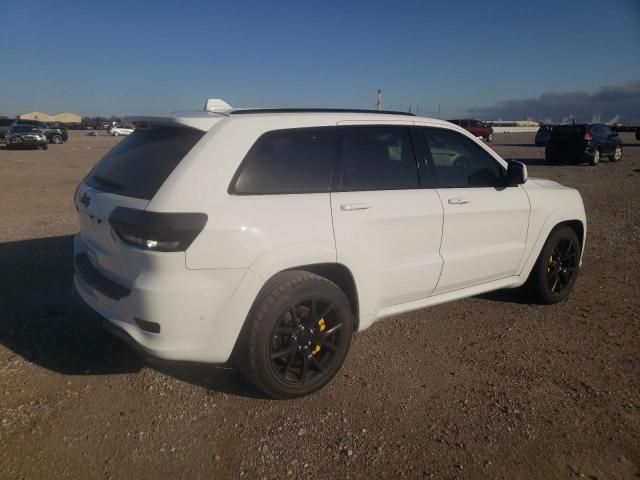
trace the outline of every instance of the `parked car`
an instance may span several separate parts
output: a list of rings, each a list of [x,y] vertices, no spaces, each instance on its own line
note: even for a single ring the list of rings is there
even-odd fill
[[[142,125],[105,156],[78,186],[74,198],[81,226],[74,241],[75,293],[97,315],[105,328],[151,355],[165,359],[217,363],[233,362],[259,389],[276,398],[298,397],[319,389],[336,374],[348,352],[353,332],[364,330],[382,318],[494,290],[524,286],[533,301],[549,304],[565,300],[575,283],[584,250],[586,218],[580,193],[550,180],[528,178],[524,163],[507,162],[468,132],[448,122],[401,113],[319,109],[229,110],[177,113],[164,117],[133,117],[133,125]]]
[[[482,139],[487,142],[491,142],[493,139],[493,129],[489,126],[482,122],[478,120],[470,119],[457,119],[455,120],[449,120],[449,122],[456,124],[473,134],[474,136]]]
[[[49,143],[59,144],[68,141],[68,133],[65,128],[57,127],[53,128],[49,127],[46,123],[40,121],[34,120],[22,119],[18,119],[13,122],[13,126],[31,126],[36,127],[46,134]]]
[[[618,161],[622,158],[623,150],[623,143],[616,132],[604,124],[597,123],[589,124],[572,124],[555,126],[551,132],[546,148],[545,157],[548,162],[572,161],[579,162],[587,161],[590,165],[597,165],[604,155],[611,161]]]
[[[48,149],[48,141],[45,133],[35,126],[23,125],[15,125],[10,127],[5,136],[7,149],[31,147],[40,148],[44,150]]]
[[[553,127],[552,125],[541,125],[538,130],[536,134],[534,142],[536,146],[546,146]]]
[[[126,135],[130,135],[134,130],[133,128],[123,125],[116,125],[109,128],[108,132],[109,134],[115,136]]]
[[[15,119],[4,118],[0,118],[0,141],[4,141],[6,133],[15,120]]]

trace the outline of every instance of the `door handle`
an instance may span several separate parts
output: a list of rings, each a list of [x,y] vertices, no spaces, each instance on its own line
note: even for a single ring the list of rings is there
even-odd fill
[[[470,203],[470,200],[462,197],[457,197],[459,198],[452,198],[448,199],[448,203],[451,205],[462,205]]]
[[[361,203],[350,203],[346,204],[342,204],[339,208],[343,211],[351,211],[362,210],[366,210],[371,208],[371,204]]]

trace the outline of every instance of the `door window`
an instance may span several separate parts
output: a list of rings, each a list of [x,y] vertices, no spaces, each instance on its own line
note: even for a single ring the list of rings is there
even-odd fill
[[[408,189],[419,188],[420,184],[417,165],[408,128],[403,126],[356,126],[339,128],[342,138],[341,158],[342,162],[342,174],[339,188],[344,191],[379,190]]]
[[[424,143],[430,155],[439,186],[452,188],[457,187],[494,187],[500,185],[505,174],[504,168],[489,154],[485,150],[472,140],[461,134],[447,129],[429,128],[419,128],[419,137]]]

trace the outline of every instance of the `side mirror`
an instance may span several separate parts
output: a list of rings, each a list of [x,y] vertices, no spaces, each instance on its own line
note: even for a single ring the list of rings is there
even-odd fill
[[[509,162],[507,170],[507,186],[514,186],[518,185],[523,184],[527,181],[528,175],[526,165],[520,162],[513,160]]]

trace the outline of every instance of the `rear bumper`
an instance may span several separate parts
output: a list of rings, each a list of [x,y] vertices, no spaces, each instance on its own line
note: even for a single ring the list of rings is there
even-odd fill
[[[546,158],[563,159],[577,161],[582,161],[591,159],[593,157],[595,149],[588,147],[590,146],[564,147],[554,147],[547,145],[546,154]]]
[[[176,270],[142,272],[127,286],[119,285],[100,271],[100,267],[94,266],[84,253],[82,240],[76,237],[76,254],[74,282],[73,286],[77,297],[102,319],[103,326],[113,333],[136,345],[147,354],[160,359],[214,363],[224,363],[228,361],[246,314],[242,309],[229,307],[248,302],[240,291],[248,270],[225,269],[215,270]]]

